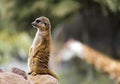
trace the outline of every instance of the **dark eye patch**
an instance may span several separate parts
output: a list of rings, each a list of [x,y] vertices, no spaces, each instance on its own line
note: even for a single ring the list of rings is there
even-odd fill
[[[36,20],[36,24],[37,23],[41,22],[41,20]]]

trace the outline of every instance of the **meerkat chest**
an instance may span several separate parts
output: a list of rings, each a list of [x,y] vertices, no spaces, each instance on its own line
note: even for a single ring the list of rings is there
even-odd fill
[[[40,32],[37,32],[32,44],[32,48],[36,48],[34,47],[36,46],[40,43],[41,43],[42,36],[41,38]]]

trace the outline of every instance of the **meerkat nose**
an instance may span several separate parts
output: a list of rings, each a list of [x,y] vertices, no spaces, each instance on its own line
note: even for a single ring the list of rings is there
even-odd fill
[[[30,24],[35,28],[39,27],[38,26],[35,21]]]
[[[32,22],[31,25],[33,26],[37,26],[36,22]]]
[[[31,25],[34,25],[35,23],[36,22],[32,22]]]

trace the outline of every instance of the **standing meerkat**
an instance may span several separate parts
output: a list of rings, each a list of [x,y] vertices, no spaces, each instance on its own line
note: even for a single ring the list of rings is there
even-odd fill
[[[51,41],[51,25],[49,19],[43,16],[38,18],[33,22],[32,21],[32,26],[35,28],[37,28],[37,32],[32,44],[32,45],[29,52],[28,65],[30,70],[29,74],[31,75],[44,74],[48,74],[52,76],[53,76],[53,77],[58,79],[57,75],[50,70],[48,65],[50,56],[50,47],[51,43],[50,45]]]

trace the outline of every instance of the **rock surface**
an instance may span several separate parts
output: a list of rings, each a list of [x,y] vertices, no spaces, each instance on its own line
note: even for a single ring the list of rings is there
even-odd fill
[[[56,79],[49,75],[41,75],[31,76],[32,75],[28,76],[28,80],[30,80],[32,84],[59,84],[57,79]]]
[[[15,68],[15,67],[9,70],[10,71],[4,72],[1,68],[0,71],[0,84],[59,84],[57,79],[56,79],[49,75],[42,75],[30,76],[32,75],[27,76],[26,72],[22,70],[18,69],[20,68]]]
[[[11,70],[10,68],[10,72],[12,72],[22,76],[26,79],[27,79],[27,75],[26,72],[17,68],[13,67]]]
[[[31,84],[33,83],[29,83],[31,82],[25,79],[20,75],[10,72],[2,72],[4,73],[0,73],[0,84]]]

